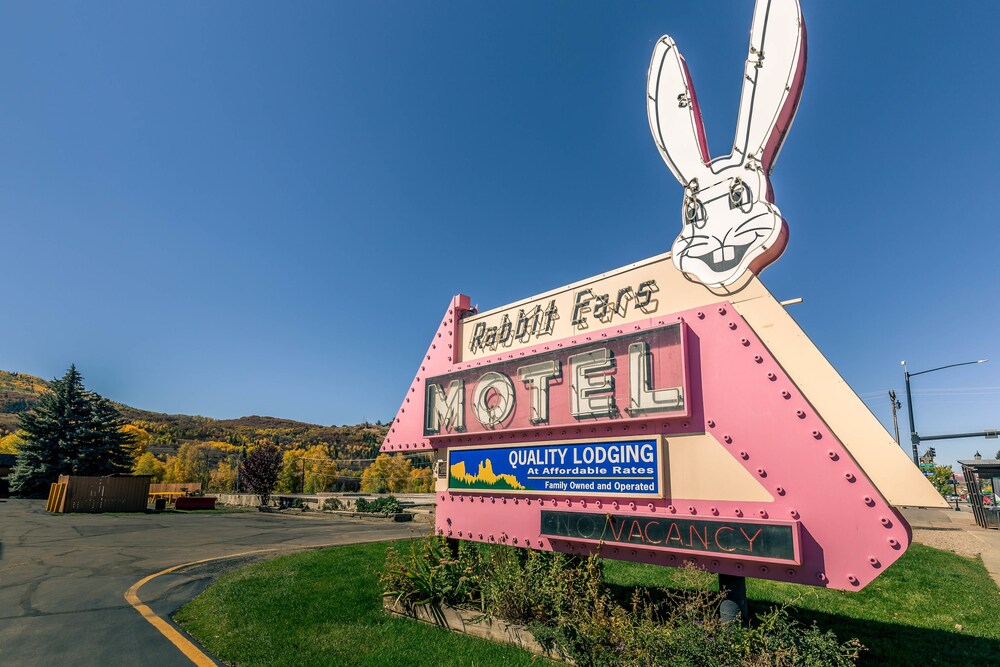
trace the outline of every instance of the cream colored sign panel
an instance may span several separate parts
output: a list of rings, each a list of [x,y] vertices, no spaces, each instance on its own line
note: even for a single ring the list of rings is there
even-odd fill
[[[712,290],[701,284],[688,280],[672,266],[670,254],[666,253],[644,261],[519,302],[463,319],[461,325],[461,347],[459,361],[466,362],[508,351],[512,351],[540,344],[547,340],[557,340],[616,325],[624,325],[674,313],[724,299],[735,301],[767,293],[750,275],[740,284],[725,290]]]

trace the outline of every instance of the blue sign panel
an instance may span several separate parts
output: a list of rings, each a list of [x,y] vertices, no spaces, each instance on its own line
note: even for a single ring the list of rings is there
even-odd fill
[[[662,497],[661,453],[660,438],[655,437],[631,440],[568,442],[506,447],[464,447],[449,449],[449,489],[455,491],[481,491],[511,493],[543,493],[641,496]]]

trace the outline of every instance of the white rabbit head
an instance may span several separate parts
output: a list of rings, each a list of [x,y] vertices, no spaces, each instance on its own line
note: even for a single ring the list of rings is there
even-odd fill
[[[726,287],[738,281],[747,270],[757,273],[780,256],[788,240],[787,225],[774,203],[769,176],[792,121],[801,95],[806,59],[806,32],[798,0],[756,0],[734,145],[731,154],[711,160],[695,91],[685,62],[670,36],[661,37],[654,49],[648,76],[648,113],[651,132],[663,159],[685,190],[682,208],[682,230],[671,247],[674,266],[710,287]]]

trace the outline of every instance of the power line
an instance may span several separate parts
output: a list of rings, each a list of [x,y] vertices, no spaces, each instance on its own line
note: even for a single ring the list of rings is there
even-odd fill
[[[968,389],[944,389],[938,390],[928,389],[911,392],[915,395],[926,396],[983,396],[1000,394],[1000,390],[994,389],[989,389],[985,390],[972,388]]]
[[[864,399],[864,398],[883,397],[888,390],[880,390],[878,391],[868,392],[856,394],[861,398]]]

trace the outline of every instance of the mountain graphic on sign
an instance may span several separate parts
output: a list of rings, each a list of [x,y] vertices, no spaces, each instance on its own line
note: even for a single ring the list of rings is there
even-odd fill
[[[450,466],[450,487],[455,488],[484,489],[525,490],[524,486],[520,484],[514,475],[506,474],[498,475],[494,473],[491,460],[487,458],[478,465],[478,472],[474,475],[468,474],[464,460]]]

